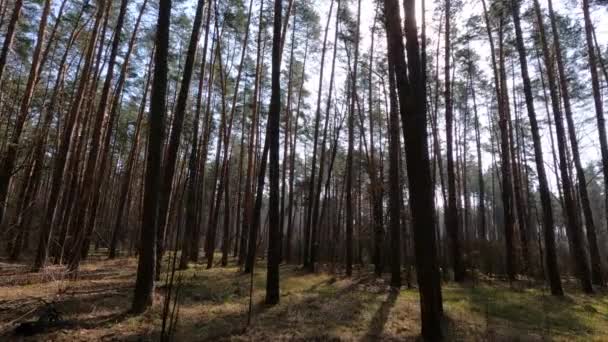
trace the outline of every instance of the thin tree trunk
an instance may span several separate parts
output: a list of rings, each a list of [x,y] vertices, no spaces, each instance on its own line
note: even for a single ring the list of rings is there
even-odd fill
[[[522,256],[521,269],[522,273],[526,274],[531,263],[529,253],[529,237],[526,205],[522,189],[522,182],[520,168],[520,164],[517,151],[520,146],[516,146],[518,142],[516,128],[513,128],[513,121],[510,116],[508,122],[509,146],[510,150],[513,191],[514,211],[515,209],[519,231]],[[515,69],[512,61],[513,103],[513,111],[517,125],[518,112],[518,108],[515,85]]]
[[[374,135],[373,92],[373,71],[374,41],[379,5],[377,5],[375,10],[374,23],[371,32],[371,39],[369,65],[368,64],[369,72],[368,76],[369,78],[368,101],[370,141],[370,151],[369,166],[371,185],[371,189],[370,193],[372,197],[372,211],[374,230],[374,252],[373,257],[375,268],[374,273],[379,277],[382,273],[383,269],[382,254],[381,252],[384,239],[383,206],[383,189],[382,180],[378,178],[376,162]],[[398,114],[398,110],[395,106],[395,110]],[[397,135],[399,128],[397,125]]]
[[[354,70],[350,79],[350,107],[348,117],[348,148],[346,168],[346,245],[346,275],[351,277],[352,271],[353,255],[352,251],[353,247],[353,207],[354,205],[352,195],[353,189],[353,168],[354,146],[354,121],[357,85],[357,71],[358,65],[359,43],[360,11],[360,0],[358,2],[357,26],[355,40],[355,47]]]
[[[230,242],[230,215],[231,217],[230,208],[230,179],[225,180],[224,186],[224,190],[225,194],[224,199],[224,222],[222,241],[222,251],[221,266],[225,267],[227,266],[229,246]],[[229,164],[231,160],[232,154],[231,152],[230,155],[226,161],[228,164],[224,177],[229,178],[230,174],[229,171],[230,169]],[[219,202],[217,205],[219,206]]]
[[[66,161],[70,150],[70,142],[73,134],[76,121],[82,106],[84,96],[89,80],[99,28],[104,11],[103,3],[100,3],[97,8],[95,19],[84,55],[84,64],[79,81],[74,93],[74,97],[69,110],[65,119],[64,129],[60,141],[58,150],[54,162],[52,174],[50,193],[39,239],[36,257],[32,269],[34,271],[38,271],[43,267],[46,261],[48,252],[48,244],[52,234],[52,227],[64,174],[64,169],[68,170],[69,165]]]
[[[391,279],[390,285],[398,289],[401,285],[401,256],[400,231],[401,227],[400,218],[402,197],[400,170],[400,154],[399,119],[399,112],[395,80],[395,68],[392,60],[389,58],[389,97],[390,101],[388,134],[389,135],[389,219],[391,244],[390,253]],[[386,43],[390,44],[390,40]]]
[[[207,82],[208,85],[207,96],[204,123],[203,139],[201,149],[201,158],[199,159],[198,172],[200,175],[201,184],[203,191],[198,201],[197,206],[199,213],[194,231],[194,237],[190,242],[189,253],[190,251],[189,260],[197,263],[199,255],[200,234],[202,221],[203,203],[206,198],[206,183],[207,153],[208,155],[210,137],[213,127],[212,121],[213,117],[211,100],[216,69],[215,64],[217,62],[216,43],[216,38],[218,34],[217,25],[215,25],[214,37],[211,46],[211,61],[209,78]],[[209,11],[207,15],[211,15]]]
[[[114,33],[106,76],[92,128],[91,144],[84,172],[84,183],[82,205],[77,209],[75,221],[78,224],[85,221],[86,216],[88,211],[89,220],[85,224],[84,229],[80,230],[79,234],[75,242],[69,266],[69,270],[73,272],[78,269],[81,260],[87,253],[91,235],[95,228],[95,224],[97,209],[99,205],[99,198],[101,185],[101,181],[105,178],[105,168],[107,159],[103,152],[105,147],[106,152],[109,145],[114,120],[117,114],[116,108],[118,104],[112,109],[109,117],[106,135],[103,140],[104,145],[100,146],[101,140],[102,127],[108,104],[116,57],[117,57],[123,23],[126,15],[127,5],[127,0],[122,0]],[[97,155],[100,150],[101,146],[101,156]],[[120,96],[120,90],[116,96]],[[108,9],[112,4],[108,4]],[[100,163],[96,162],[100,159]]]
[[[312,204],[311,229],[310,257],[308,267],[309,272],[315,272],[315,264],[318,258],[319,240],[318,242],[319,228],[319,211],[322,183],[325,166],[326,142],[327,138],[330,108],[331,104],[335,73],[335,65],[337,49],[338,35],[339,30],[338,28],[340,20],[338,15],[336,15],[336,21],[334,43],[334,50],[332,60],[332,64],[330,76],[330,86],[327,99],[324,124],[321,143],[320,147],[319,172],[316,188],[313,192]],[[340,13],[341,3],[339,0],[336,14]]]
[[[199,150],[198,146],[199,142],[199,122],[202,109],[203,88],[207,58],[207,53],[209,37],[211,14],[211,6],[209,3],[205,27],[205,34],[198,87],[198,93],[194,121],[193,125],[191,154],[189,158],[188,173],[186,196],[186,213],[185,230],[182,245],[182,252],[180,258],[179,269],[183,269],[187,268],[188,261],[192,253],[191,249],[193,246],[192,241],[199,238],[195,233],[197,229],[196,208],[197,193],[196,191],[199,185],[204,185],[204,179],[199,178],[197,166],[199,159]],[[207,86],[211,88],[211,82]],[[210,81],[213,78],[209,76]]]
[[[603,113],[603,106],[598,74],[597,73],[597,68],[603,71],[604,82],[608,87],[608,71],[605,65],[602,57],[601,50],[598,44],[595,29],[590,18],[588,0],[583,2],[583,8],[585,19],[585,30],[588,48],[589,61],[589,65],[592,78],[592,83],[594,98],[594,103],[596,110],[596,117],[598,124],[598,131],[600,139],[600,144],[602,159],[602,170],[604,178],[604,193],[608,195],[608,144],[606,136],[605,119]],[[605,196],[605,201],[604,205],[606,224],[608,227],[608,196]],[[591,32],[593,43],[589,42],[589,34],[587,31]],[[598,108],[598,98],[600,99]],[[597,79],[594,82],[593,78]]]
[[[603,105],[597,69],[597,64],[595,51],[593,43],[593,28],[589,11],[589,0],[583,0],[582,4],[584,17],[585,34],[589,61],[589,66],[592,82],[592,87],[596,116],[602,160],[602,169],[604,178],[605,192],[608,195],[608,141],[606,135],[605,120],[603,110]],[[591,254],[592,277],[595,283],[602,286],[604,282],[602,275],[601,262],[599,253],[595,228],[590,229],[588,218],[592,218],[587,211],[589,201],[586,189],[586,183],[579,184],[581,191],[581,196],[587,222],[587,236]],[[606,217],[608,221],[608,206],[606,206]]]
[[[481,133],[480,124],[477,107],[475,87],[472,77],[471,80],[470,89],[473,102],[475,134],[477,155],[478,169],[479,194],[478,205],[479,224],[478,229],[478,238],[482,241],[486,241],[487,237],[485,195],[485,185],[483,171],[483,165],[481,153]]]
[[[303,89],[305,82],[306,65],[308,54],[309,39],[307,33],[305,46],[304,59],[302,66],[302,71],[301,80],[298,93],[298,98],[296,108],[296,115],[293,133],[293,141],[291,149],[290,162],[289,187],[288,212],[287,237],[285,243],[285,259],[287,263],[290,263],[291,259],[292,242],[293,238],[294,221],[292,215],[298,212],[293,210],[294,204],[294,190],[295,172],[296,152],[298,137],[298,133],[300,113],[300,108],[302,101]]]
[[[313,151],[311,163],[311,173],[308,185],[308,197],[309,199],[306,214],[306,221],[304,229],[304,249],[303,254],[304,266],[308,267],[310,262],[311,236],[311,229],[313,209],[313,203],[310,199],[314,198],[314,190],[316,171],[318,142],[321,111],[321,98],[326,50],[327,46],[327,38],[329,29],[329,25],[333,9],[334,1],[331,0],[329,12],[327,19],[322,47],[317,98],[314,126]],[[338,4],[341,2],[338,0]]]
[[[450,61],[451,55],[450,48],[451,4],[450,0],[445,0],[445,57],[444,66],[445,90],[444,94],[445,98],[445,102],[447,161],[448,202],[446,208],[446,229],[450,237],[451,243],[451,251],[454,273],[454,280],[458,282],[464,281],[465,275],[465,267],[462,259],[460,242],[460,230],[458,217],[455,169],[453,155],[453,110],[450,79]]]
[[[543,214],[545,252],[545,260],[548,279],[552,294],[556,296],[562,296],[563,292],[559,270],[557,262],[555,239],[555,226],[553,212],[551,202],[551,195],[545,170],[540,133],[535,111],[531,84],[528,70],[526,54],[521,27],[519,10],[520,6],[519,0],[512,0],[511,3],[516,36],[516,44],[518,52],[523,83],[527,112],[530,123],[533,142],[537,174],[538,175],[540,196]]]
[[[28,114],[29,108],[34,91],[34,87],[39,77],[39,70],[41,51],[44,39],[47,22],[50,11],[51,0],[45,0],[40,22],[38,28],[36,44],[34,50],[29,74],[24,92],[22,96],[18,112],[13,129],[12,136],[0,164],[0,225],[2,222],[4,210],[6,206],[9,185],[12,177],[17,156],[19,143]],[[0,57],[0,82],[6,59],[5,47],[10,47],[13,32],[8,31],[6,36],[4,45]],[[18,19],[22,0],[16,0],[11,24]]]
[[[281,181],[280,218],[280,229],[281,239],[283,242],[283,233],[285,229],[285,212],[287,184],[287,172],[290,159],[288,156],[288,150],[290,149],[291,131],[292,110],[291,106],[292,102],[293,86],[292,82],[293,74],[293,62],[295,43],[296,20],[294,18],[294,23],[291,36],[291,44],[288,73],[287,98],[287,102],[285,106],[285,119],[283,155]],[[283,243],[281,246],[281,260],[284,260],[284,254]],[[284,34],[282,38],[284,42],[286,34]],[[287,16],[289,16],[289,12],[291,9],[289,7]],[[290,1],[290,6],[293,4],[293,0]],[[287,20],[283,23],[286,24]]]
[[[538,0],[534,0],[534,4],[536,19],[540,35],[543,55],[545,62],[548,81],[557,136],[560,163],[559,164],[561,176],[566,216],[566,229],[570,243],[571,253],[582,288],[587,293],[592,293],[591,277],[588,263],[582,240],[582,233],[577,223],[576,208],[573,197],[573,188],[570,177],[568,167],[568,159],[566,155],[566,133],[564,128],[558,93],[558,85],[554,73],[551,55],[547,44],[544,24],[540,6]]]
[[[140,134],[142,123],[152,72],[151,68],[154,53],[153,52],[147,70],[148,70],[141,103],[136,121],[133,142],[124,168],[125,172],[122,178],[120,187],[116,214],[112,231],[108,257],[110,259],[114,259],[117,254],[117,247],[120,231],[122,224],[124,210],[127,203],[127,197],[131,183],[132,175],[135,168],[134,163],[140,149],[139,148]]]
[[[511,159],[511,153],[509,137],[510,115],[508,94],[503,33],[504,35],[504,18],[501,16],[499,26],[499,36],[498,40],[499,48],[499,70],[500,88],[499,107],[503,110],[499,110],[500,149],[501,153],[502,197],[504,215],[506,254],[506,271],[510,282],[516,280],[517,268],[514,237],[515,233],[514,228],[513,197],[513,191]]]
[[[23,0],[15,0],[12,13],[6,30],[4,42],[1,50],[0,51],[0,82],[3,76],[9,51],[11,49],[17,23],[19,19],[21,13],[21,9],[23,5]]]
[[[555,15],[552,4],[552,0],[548,0],[549,10],[553,35],[553,42],[559,77],[559,81],[566,119],[572,152],[578,184],[578,188],[585,221],[585,225],[591,260],[591,278],[593,283],[599,285],[603,285],[604,281],[602,275],[601,262],[597,240],[597,235],[593,215],[587,190],[587,183],[585,173],[582,165],[570,101],[570,96],[563,61],[559,35]],[[581,244],[584,250],[584,240]]]
[[[253,112],[251,122],[248,147],[249,145],[247,172],[245,186],[245,206],[243,212],[243,219],[241,249],[239,260],[239,264],[243,264],[246,258],[245,273],[252,272],[254,264],[257,239],[257,231],[258,223],[253,221],[255,215],[252,207],[253,195],[254,155],[254,145],[257,145],[256,140],[258,125],[258,110],[259,112],[258,96],[261,85],[261,65],[263,62],[262,41],[263,27],[264,22],[262,18],[263,8],[263,1],[260,6],[257,43],[256,70],[254,85],[254,93],[251,107]],[[248,240],[246,244],[245,239],[248,235]],[[255,225],[256,231],[253,230]],[[260,182],[258,177],[258,183]]]

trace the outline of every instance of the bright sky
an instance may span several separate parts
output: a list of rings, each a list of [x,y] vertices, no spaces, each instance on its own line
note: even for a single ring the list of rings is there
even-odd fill
[[[600,155],[597,140],[597,128],[591,100],[586,103],[575,103],[575,118],[583,162],[597,161]],[[361,53],[368,51],[370,44],[370,30],[375,12],[374,2],[362,0],[361,27]],[[608,8],[593,7],[592,12],[592,18],[598,37],[598,41],[604,50],[608,41]],[[463,30],[464,23],[470,16],[482,14],[481,0],[465,0],[452,23]],[[582,24],[582,10],[580,2],[572,0],[553,0],[555,10],[560,13],[575,18]],[[471,45],[481,57],[480,66],[485,73],[487,78],[491,80],[489,47],[485,40],[483,42],[477,41],[472,42]],[[549,178],[553,189],[556,190],[556,185],[554,171],[550,158],[551,148],[548,129],[541,132],[543,136],[543,148]],[[433,38],[437,37],[438,22],[433,20],[434,10],[436,6],[434,2],[426,1],[426,12],[427,36]],[[321,25],[323,30],[329,8],[330,0],[316,0],[321,16]],[[314,94],[309,99],[314,107],[318,82],[318,72],[314,72],[306,87]],[[487,114],[485,104],[492,99],[478,99],[482,126],[488,126]],[[547,114],[540,99],[535,102],[535,106],[539,119],[545,119]],[[421,1],[417,0],[417,20],[420,33],[421,17]],[[382,53],[386,50],[383,39],[376,39],[376,44],[380,43],[381,48],[377,45],[376,53]],[[488,167],[492,161],[492,156],[485,152],[483,158],[484,168]],[[325,74],[329,75],[331,63],[331,56],[328,51]],[[436,41],[428,49],[429,58],[433,58]],[[344,73],[337,77],[336,83],[339,89],[344,79]],[[329,77],[325,76],[323,92],[325,94],[329,86]],[[536,68],[535,63],[530,63],[530,73],[535,74]],[[469,144],[469,152],[473,154],[474,142],[472,139]],[[333,25],[330,24],[329,40],[333,39]],[[541,7],[547,9],[547,0],[540,0]],[[481,139],[489,144],[489,137],[487,133]],[[523,101],[523,94],[518,94],[518,101]],[[516,78],[519,78],[519,69],[516,69]],[[527,120],[527,116],[524,111],[521,116]],[[442,141],[445,141],[445,136],[442,131]],[[353,1],[353,12],[357,3]],[[526,27],[524,26],[524,35],[526,35]],[[509,100],[513,101],[511,92]],[[439,61],[441,69],[443,63]],[[528,8],[527,4],[522,11]],[[605,100],[605,109],[608,105]],[[443,41],[440,48],[443,49]],[[511,80],[509,86],[512,87]]]
[[[597,139],[597,127],[595,121],[595,114],[590,100],[586,103],[574,103],[575,109],[575,120],[577,124],[577,134],[579,138],[583,163],[593,160],[598,160],[600,154]],[[360,54],[366,53],[369,49],[371,36],[370,31],[375,13],[374,1],[362,0]],[[595,6],[592,10],[592,16],[599,42],[605,52],[608,41],[608,9]],[[463,0],[462,6],[458,9],[458,13],[452,20],[452,24],[460,28],[460,32],[464,31],[464,24],[469,17],[482,14],[481,0]],[[319,77],[319,66],[320,56],[313,56],[307,64],[308,81],[305,87],[312,93],[308,100],[313,112],[315,107]],[[582,11],[580,1],[572,0],[554,0],[554,7],[560,14],[566,14],[582,23]],[[484,37],[484,41],[472,41],[470,45],[481,56],[480,65],[487,79],[491,80],[489,49]],[[333,47],[334,25],[336,5],[333,12],[328,37],[328,48],[325,64],[325,77],[322,93],[325,98],[329,87],[329,76],[331,65],[331,54]],[[548,130],[544,129],[541,133],[543,137],[543,148],[548,174],[553,190],[556,191],[556,186],[554,170],[551,161],[551,148]],[[426,12],[427,36],[436,39],[440,23],[433,17],[436,5],[433,1],[426,1]],[[320,14],[321,40],[326,22],[329,8],[330,0],[306,0],[314,1]],[[488,127],[486,104],[493,99],[480,98],[477,103],[482,126]],[[342,89],[345,79],[344,65],[338,64],[335,84],[338,91]],[[540,120],[544,120],[547,116],[543,103],[538,98],[534,104]],[[385,49],[384,39],[376,39],[376,54],[384,53]],[[418,26],[422,24],[421,5],[421,0],[416,0]],[[492,155],[484,153],[482,161],[486,170],[492,161]],[[429,58],[434,58],[435,41],[428,48]],[[536,63],[530,62],[530,72],[534,75],[536,71]],[[469,144],[469,152],[473,154],[474,142],[472,135]],[[489,136],[486,132],[482,137],[482,142],[489,144]],[[356,15],[356,1],[351,1],[352,11]],[[547,9],[547,0],[540,0],[541,7]],[[299,153],[303,155],[305,146],[298,146]],[[528,8],[531,2],[527,1],[522,13]],[[523,101],[523,94],[518,94],[518,101]],[[524,36],[530,30],[524,25]],[[527,116],[524,111],[521,116],[527,121]],[[442,131],[441,141],[445,141],[445,135]],[[443,114],[442,108],[439,113],[441,122]],[[517,68],[515,77],[519,78],[519,72]],[[441,58],[439,65],[441,69],[443,63]],[[379,88],[376,96],[382,93]],[[513,101],[511,92],[509,100]],[[443,52],[443,41],[440,48]],[[607,101],[604,108],[608,108]],[[310,154],[310,145],[307,150]],[[512,87],[511,80],[508,85]],[[530,162],[531,167],[535,166]]]

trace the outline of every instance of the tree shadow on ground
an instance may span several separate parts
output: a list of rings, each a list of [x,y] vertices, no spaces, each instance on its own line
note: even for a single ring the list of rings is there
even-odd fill
[[[332,329],[340,327],[349,328],[351,324],[362,312],[365,305],[377,297],[363,294],[356,289],[360,282],[353,281],[342,287],[334,287],[335,279],[331,278],[317,281],[307,288],[288,294],[283,291],[281,298],[281,303],[275,306],[267,306],[260,300],[262,297],[259,288],[256,292],[256,304],[253,310],[251,325],[247,327],[247,320],[248,312],[246,303],[237,301],[220,308],[219,304],[209,310],[220,310],[208,314],[208,321],[202,316],[202,321],[182,320],[177,331],[178,340],[209,340],[218,341],[236,339],[265,340],[299,339],[308,340],[332,340]],[[191,306],[189,310],[198,310]],[[293,276],[299,276],[297,271]]]
[[[242,272],[238,267],[220,267],[207,270],[198,264],[193,264],[187,271],[183,272],[182,284],[180,286],[180,290],[185,302],[189,301],[194,305],[203,302],[223,303],[229,301],[237,301],[249,296],[250,285],[251,281],[251,274]],[[298,284],[304,276],[312,276],[310,273],[294,265],[281,265],[280,269],[281,283],[282,289],[287,285]],[[253,285],[257,292],[265,287],[266,281],[266,276],[265,269],[259,264],[253,275]],[[287,289],[287,293],[291,292]]]
[[[481,286],[464,286],[455,288],[443,298],[446,304],[454,304],[457,308],[460,302],[465,301],[472,311],[482,317],[482,329],[487,336],[506,335],[519,338],[523,337],[534,340],[548,338],[553,335],[565,335],[582,336],[593,333],[594,328],[588,319],[594,309],[581,304],[579,299],[575,300],[568,296],[562,298],[556,297],[534,290],[520,290],[516,291],[505,288],[501,288]]]
[[[105,283],[72,284],[68,283],[71,287],[62,287],[36,292],[36,288],[32,288],[15,299],[0,301],[0,322],[10,322],[30,312],[29,316],[35,315],[38,308],[44,307],[50,305],[57,308],[61,314],[71,316],[80,314],[87,311],[91,312],[97,309],[109,310],[118,307],[124,306],[124,297],[131,295],[133,284],[130,280],[118,280]],[[21,319],[25,319],[30,318],[26,316]]]
[[[389,316],[391,310],[394,306],[399,294],[399,291],[395,289],[391,289],[386,299],[382,302],[380,306],[374,315],[369,326],[369,328],[365,336],[365,340],[377,340],[382,338],[383,332],[385,326]]]
[[[100,330],[107,329],[131,316],[127,313],[132,287],[130,283],[119,286],[105,287],[91,291],[76,291],[68,294],[66,293],[59,295],[52,299],[34,300],[26,298],[15,310],[11,310],[11,316],[4,326],[0,340],[13,340],[19,337],[14,334],[16,328],[22,323],[29,324],[36,328],[21,332],[26,335],[32,334],[31,340],[56,340],[55,335],[84,329],[89,330]],[[50,309],[57,313],[56,321],[44,324],[45,316]]]
[[[66,265],[49,264],[44,268],[38,272],[31,272],[31,265],[22,263],[14,264],[3,264],[0,268],[0,287],[7,287],[33,285],[41,285],[57,281],[70,280],[76,281],[121,278],[133,278],[135,271],[135,264],[132,260],[126,259],[115,259],[113,260],[104,260],[93,265],[90,260],[84,263],[75,275],[77,277],[70,277],[74,275],[67,272]]]

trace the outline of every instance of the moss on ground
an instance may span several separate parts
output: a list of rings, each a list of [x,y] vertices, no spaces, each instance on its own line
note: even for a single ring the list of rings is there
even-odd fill
[[[233,340],[237,341],[294,339],[305,340],[416,340],[420,330],[418,294],[416,289],[403,289],[397,292],[391,291],[385,279],[376,279],[366,270],[358,270],[352,279],[339,274],[320,273],[310,274],[294,266],[281,265],[281,303],[272,307],[264,306],[265,263],[261,261],[254,273],[253,313],[251,325],[247,326],[250,276],[244,274],[234,265],[206,270],[202,264],[177,273],[180,280],[180,309],[175,341]],[[588,296],[569,288],[566,298],[554,298],[541,288],[514,288],[505,283],[485,281],[460,285],[451,283],[443,286],[443,295],[446,318],[446,333],[449,341],[545,341],[608,341],[608,296],[604,293]],[[4,282],[0,286],[0,328],[5,331],[0,340],[10,337],[8,324],[36,307],[36,297],[55,301],[64,318],[74,322],[74,326],[35,336],[31,340],[77,341],[93,341],[114,340],[126,341],[157,340],[161,324],[160,317],[162,298],[166,291],[161,284],[157,289],[155,306],[142,316],[135,317],[125,314],[130,305],[136,264],[135,259],[121,259],[116,261],[98,260],[83,265],[82,278],[74,281],[39,276],[30,281],[22,281],[24,276],[16,283]]]

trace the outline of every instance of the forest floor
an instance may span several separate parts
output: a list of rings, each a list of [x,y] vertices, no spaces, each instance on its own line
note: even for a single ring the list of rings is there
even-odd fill
[[[415,341],[420,331],[418,290],[404,288],[398,292],[389,290],[387,279],[377,279],[366,269],[357,270],[352,278],[327,272],[307,273],[294,266],[281,265],[281,303],[272,307],[263,306],[265,283],[265,263],[261,260],[254,274],[253,316],[249,328],[247,322],[250,277],[239,272],[237,266],[216,267],[207,271],[202,264],[193,266],[181,274],[180,302],[175,341],[277,341],[281,340],[348,341],[354,340]],[[100,257],[82,265],[78,280],[62,279],[62,268],[52,267],[43,273],[29,274],[25,264],[9,264],[0,259],[0,341],[157,341],[160,335],[163,285],[157,286],[154,307],[141,316],[128,315],[135,278],[136,258],[105,260]],[[443,295],[448,341],[608,341],[608,294],[604,293],[588,296],[568,287],[567,297],[560,299],[549,296],[544,288],[527,288],[520,284],[515,288],[499,281],[485,280],[462,285],[444,284]],[[44,302],[51,303],[57,309],[63,324],[29,337],[18,336],[13,333],[18,322],[37,320]]]

